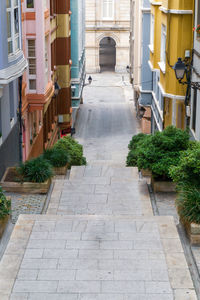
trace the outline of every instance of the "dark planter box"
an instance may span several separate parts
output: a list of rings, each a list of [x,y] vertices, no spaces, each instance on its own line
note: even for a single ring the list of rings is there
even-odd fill
[[[8,192],[24,193],[37,194],[46,194],[48,191],[51,183],[51,179],[49,179],[43,183],[37,183],[27,182],[19,183],[21,182],[16,182],[6,181],[6,179],[9,174],[9,172],[14,172],[15,167],[9,167],[11,168],[7,168],[5,173],[0,183],[0,187],[1,185],[3,189],[4,190]]]
[[[200,224],[190,223],[181,219],[182,220],[180,220],[183,225],[184,226],[191,244],[196,245],[200,245]]]
[[[66,166],[62,167],[54,167],[53,170],[55,175],[66,175],[68,167],[68,163]]]
[[[8,216],[3,217],[5,218],[0,219],[0,239],[2,237],[8,222],[10,218],[9,214]]]
[[[171,181],[158,181],[153,178],[153,176],[151,176],[151,184],[154,192],[176,192],[176,183],[175,183]]]
[[[140,171],[143,177],[148,177],[146,176],[151,177],[152,175],[152,171],[148,169],[141,169]]]

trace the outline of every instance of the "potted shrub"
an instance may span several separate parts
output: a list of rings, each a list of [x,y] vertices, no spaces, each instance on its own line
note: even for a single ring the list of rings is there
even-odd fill
[[[137,162],[139,155],[140,148],[142,147],[142,143],[143,143],[145,139],[148,139],[148,135],[141,133],[138,134],[134,136],[133,136],[128,146],[129,150],[129,151],[126,162],[126,166],[131,167],[138,167]],[[140,169],[141,172],[143,176],[151,176],[152,173],[151,170],[147,169]]]
[[[139,169],[148,169],[152,171],[152,176],[151,181],[154,191],[159,191],[168,192],[175,191],[175,183],[172,182],[169,172],[170,166],[174,166],[178,165],[180,158],[181,151],[186,150],[189,145],[189,135],[187,131],[183,131],[172,126],[168,126],[163,132],[157,132],[153,135],[151,135],[144,139],[140,145],[138,154],[137,165]]]
[[[53,167],[54,174],[59,175],[65,175],[67,171],[68,164],[70,164],[70,156],[68,152],[65,149],[61,148],[52,148],[47,150],[46,150],[43,155],[44,159],[48,160],[49,162]]]
[[[10,213],[11,204],[11,200],[5,196],[3,192],[2,187],[0,187],[0,238],[1,238],[8,222]]]
[[[7,169],[4,175],[0,184],[5,190],[10,192],[29,193],[47,193],[51,183],[51,178],[53,175],[52,167],[50,163],[46,160],[41,157],[37,157],[39,158],[32,159],[23,163],[18,167],[12,167]]]
[[[190,148],[186,151],[182,152],[179,164],[170,168],[170,175],[173,180],[177,185],[177,191],[178,191],[176,203],[178,212],[180,216],[180,220],[184,225],[192,243],[200,243],[200,142],[194,142],[190,144]]]
[[[200,190],[199,186],[198,188],[194,186],[183,185],[179,191],[176,201],[177,210],[180,217],[180,221],[181,221],[185,228],[189,238],[192,244],[200,244]]]
[[[83,155],[83,149],[82,145],[81,145],[71,137],[64,137],[57,141],[57,142],[54,146],[54,148],[58,149],[59,148],[63,149],[69,154],[70,158],[70,167],[73,166],[87,165],[86,164],[86,159]]]

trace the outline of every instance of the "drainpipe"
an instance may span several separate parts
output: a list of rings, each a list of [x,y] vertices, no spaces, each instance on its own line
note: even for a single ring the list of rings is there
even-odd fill
[[[19,110],[18,114],[19,130],[19,160],[21,163],[23,159],[22,156],[22,76],[20,76],[18,81],[19,93]]]

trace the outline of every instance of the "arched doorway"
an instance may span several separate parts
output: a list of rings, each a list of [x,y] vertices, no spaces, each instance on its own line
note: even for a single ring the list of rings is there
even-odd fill
[[[109,37],[104,37],[100,42],[99,62],[100,66],[100,72],[107,71],[115,71],[116,59],[116,44],[113,38]]]

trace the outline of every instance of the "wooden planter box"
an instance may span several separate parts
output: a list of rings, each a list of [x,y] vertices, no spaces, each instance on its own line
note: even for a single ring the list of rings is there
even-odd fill
[[[158,181],[153,178],[153,176],[151,176],[151,184],[154,192],[176,192],[176,183],[175,183],[171,181]]]
[[[39,183],[25,182],[21,183],[19,182],[15,182],[7,181],[6,178],[8,177],[9,173],[10,172],[14,172],[15,168],[13,167],[9,167],[11,168],[7,168],[5,173],[0,183],[0,187],[1,185],[3,189],[4,190],[8,192],[24,193],[37,194],[46,194],[48,191],[51,183],[51,179],[49,179],[43,183]]]
[[[191,243],[192,244],[196,245],[200,245],[200,224],[190,223],[181,219],[181,222],[185,228],[186,231]]]
[[[152,171],[148,169],[141,169],[140,171],[143,177],[147,177],[145,176],[151,177],[152,175]]]
[[[0,239],[2,237],[8,222],[10,218],[9,214],[8,216],[3,217],[5,218],[0,219]]]
[[[62,167],[54,167],[53,170],[55,175],[66,175],[68,167],[68,163],[66,166]]]

